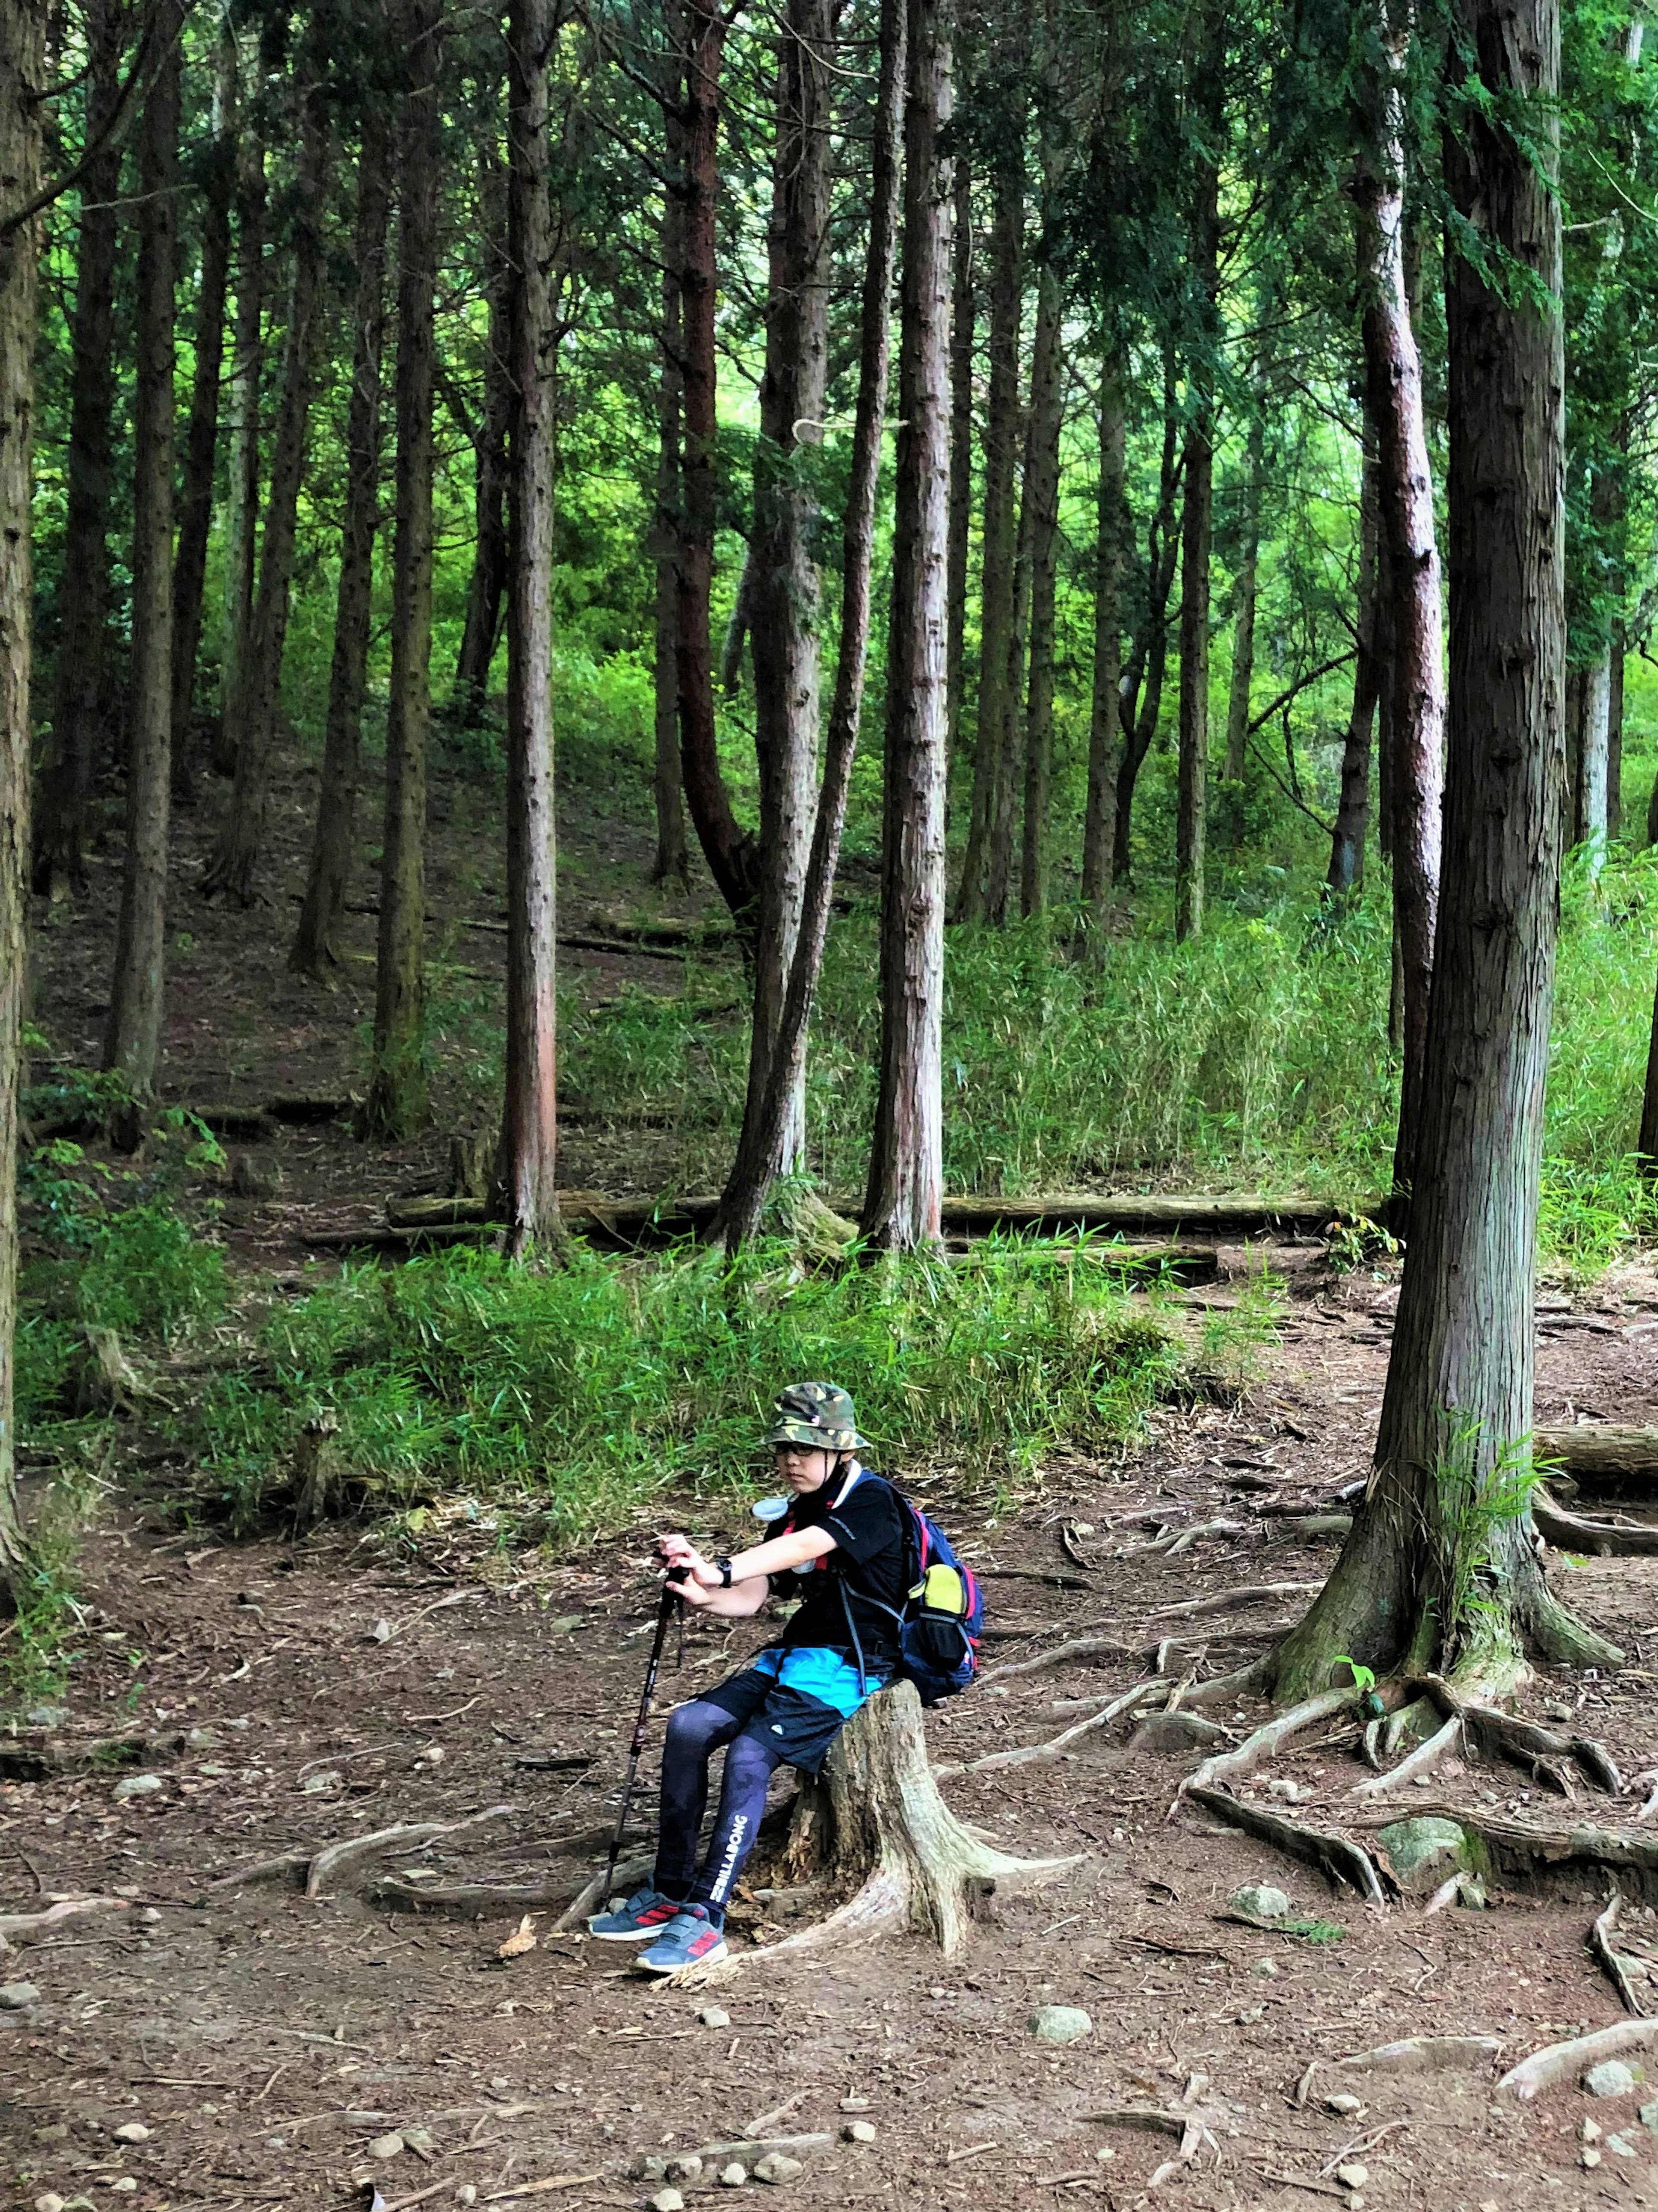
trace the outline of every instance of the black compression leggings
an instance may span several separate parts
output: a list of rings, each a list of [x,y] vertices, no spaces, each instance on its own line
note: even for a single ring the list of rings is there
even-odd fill
[[[653,1887],[675,1901],[704,1903],[718,1920],[750,1850],[762,1817],[770,1778],[781,1760],[762,1740],[738,1734],[745,1721],[712,1702],[695,1700],[674,1711],[667,1723],[662,1766],[659,1836]],[[718,1814],[707,1855],[699,1871],[695,1852],[708,1793],[708,1765],[713,1753],[727,1747]]]

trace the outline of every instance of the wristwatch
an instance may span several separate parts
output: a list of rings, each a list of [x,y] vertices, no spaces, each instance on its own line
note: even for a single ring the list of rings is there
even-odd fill
[[[713,1562],[721,1575],[721,1588],[730,1589],[732,1582],[732,1562],[729,1557],[720,1557]]]

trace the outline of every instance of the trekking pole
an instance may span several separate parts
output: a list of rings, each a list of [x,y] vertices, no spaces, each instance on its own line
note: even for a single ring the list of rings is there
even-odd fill
[[[618,1820],[610,1844],[600,1905],[607,1904],[611,1894],[619,1853],[635,1783],[638,1765],[646,1739],[649,1717],[670,1619],[680,1602],[677,1586],[683,1579],[683,1570],[671,1571],[663,1587],[644,1685],[629,1751]]]

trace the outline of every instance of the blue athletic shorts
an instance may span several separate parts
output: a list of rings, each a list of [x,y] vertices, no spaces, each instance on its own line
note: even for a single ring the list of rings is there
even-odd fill
[[[858,1668],[846,1655],[823,1648],[771,1646],[759,1653],[751,1667],[701,1695],[703,1701],[718,1706],[742,1723],[738,1734],[752,1737],[774,1753],[777,1761],[816,1775],[841,1730],[867,1698],[884,1686],[882,1679],[866,1674],[861,1686]]]

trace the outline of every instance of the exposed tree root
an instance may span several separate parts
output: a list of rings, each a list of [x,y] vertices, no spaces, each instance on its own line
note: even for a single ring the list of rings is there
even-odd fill
[[[1181,1702],[1189,1708],[1235,1702],[1237,1698],[1254,1691],[1263,1680],[1268,1660],[1264,1656],[1232,1673],[1192,1685],[1183,1692]]]
[[[1585,1823],[1559,1827],[1542,1827],[1495,1815],[1486,1807],[1473,1808],[1443,1802],[1430,1802],[1414,1809],[1455,1820],[1480,1840],[1495,1871],[1527,1881],[1552,1868],[1576,1865],[1612,1870],[1625,1891],[1639,1895],[1643,1902],[1658,1903],[1658,1836],[1626,1828],[1604,1828]]]
[[[1166,1681],[1154,1679],[1141,1682],[1109,1701],[1099,1711],[1037,1744],[992,1753],[964,1764],[945,1763],[932,1770],[935,1782],[962,1774],[976,1773],[1037,1763],[1047,1763],[1062,1757],[1074,1741],[1106,1726],[1114,1718],[1167,1688]]]
[[[1540,1534],[1558,1550],[1587,1556],[1658,1556],[1658,1526],[1598,1520],[1570,1513],[1540,1486],[1532,1498],[1532,1517]]]
[[[980,1678],[981,1687],[1086,1660],[1130,1656],[1130,1647],[1114,1638],[1091,1636],[1072,1639],[1026,1661],[1004,1662],[986,1671]]]
[[[1461,1741],[1463,1726],[1461,1716],[1454,1713],[1436,1731],[1396,1766],[1357,1786],[1350,1794],[1356,1798],[1370,1799],[1384,1796],[1428,1771]]]
[[[39,1935],[58,1926],[69,1919],[103,1911],[121,1911],[130,1910],[129,1900],[122,1898],[89,1896],[82,1898],[62,1899],[40,1911],[26,1913],[0,1914],[0,1948],[9,1942]]]
[[[1593,1923],[1588,1942],[1590,1950],[1612,1982],[1628,2013],[1637,2018],[1645,2016],[1646,2009],[1636,1991],[1629,1969],[1633,1965],[1645,1979],[1654,1973],[1652,1961],[1619,1953],[1611,1940],[1617,1929],[1623,1903],[1622,1893],[1615,1890],[1607,1905]]]
[[[374,1859],[421,1846],[510,1815],[516,1808],[501,1804],[458,1821],[406,1823],[331,1844],[316,1852],[294,1850],[257,1863],[207,1885],[210,1891],[244,1886],[252,1882],[305,1873],[305,1894],[312,1899],[319,1897],[342,1875]]]
[[[1531,2100],[1545,2089],[1568,2080],[1575,2080],[1601,2059],[1658,2046],[1658,2018],[1624,2021],[1600,2032],[1542,2048],[1508,2071],[1497,2083],[1497,2090],[1509,2090],[1522,2100]]]
[[[1470,1737],[1480,1749],[1505,1757],[1527,1772],[1534,1771],[1540,1759],[1562,1759],[1574,1762],[1591,1784],[1616,1795],[1623,1787],[1617,1765],[1604,1746],[1594,1738],[1567,1736],[1499,1711],[1435,1674],[1414,1679],[1412,1686],[1422,1690],[1442,1711],[1461,1719]]]
[[[1445,2071],[1465,2071],[1495,2062],[1503,2047],[1503,2039],[1494,2037],[1421,2035],[1405,2039],[1334,2061],[1342,2070],[1406,2075]]]
[[[1321,1869],[1333,1883],[1351,1885],[1373,1902],[1385,1905],[1386,1898],[1378,1869],[1370,1854],[1351,1839],[1314,1829],[1212,1789],[1188,1786],[1186,1802],[1201,1806],[1218,1818],[1302,1862]]]
[[[1155,1609],[1151,1619],[1192,1618],[1245,1608],[1257,1604],[1315,1592],[1322,1586],[1316,1582],[1291,1582],[1248,1586],[1203,1598],[1194,1599]]]
[[[607,1888],[606,1870],[600,1868],[569,1901],[552,1925],[552,1932],[562,1932],[580,1926],[588,1916],[600,1909],[606,1901]],[[654,1853],[619,1862],[608,1887],[610,1893],[625,1895],[654,1870]]]
[[[1212,1755],[1181,1783],[1170,1812],[1171,1818],[1181,1798],[1197,1790],[1211,1790],[1219,1782],[1234,1780],[1271,1756],[1291,1736],[1339,1711],[1351,1708],[1354,1694],[1350,1687],[1325,1692],[1285,1711],[1253,1732],[1236,1748]]]
[[[1026,1861],[1007,1856],[974,1836],[943,1802],[928,1761],[920,1701],[912,1685],[902,1683],[871,1698],[838,1738],[821,1776],[802,1789],[788,1849],[786,1868],[793,1879],[817,1875],[853,1892],[828,1918],[748,1956],[764,1959],[912,1928],[931,1936],[947,1956],[960,1951],[972,1920],[986,1918],[993,1889],[1044,1881],[1082,1863],[1079,1856]]]

